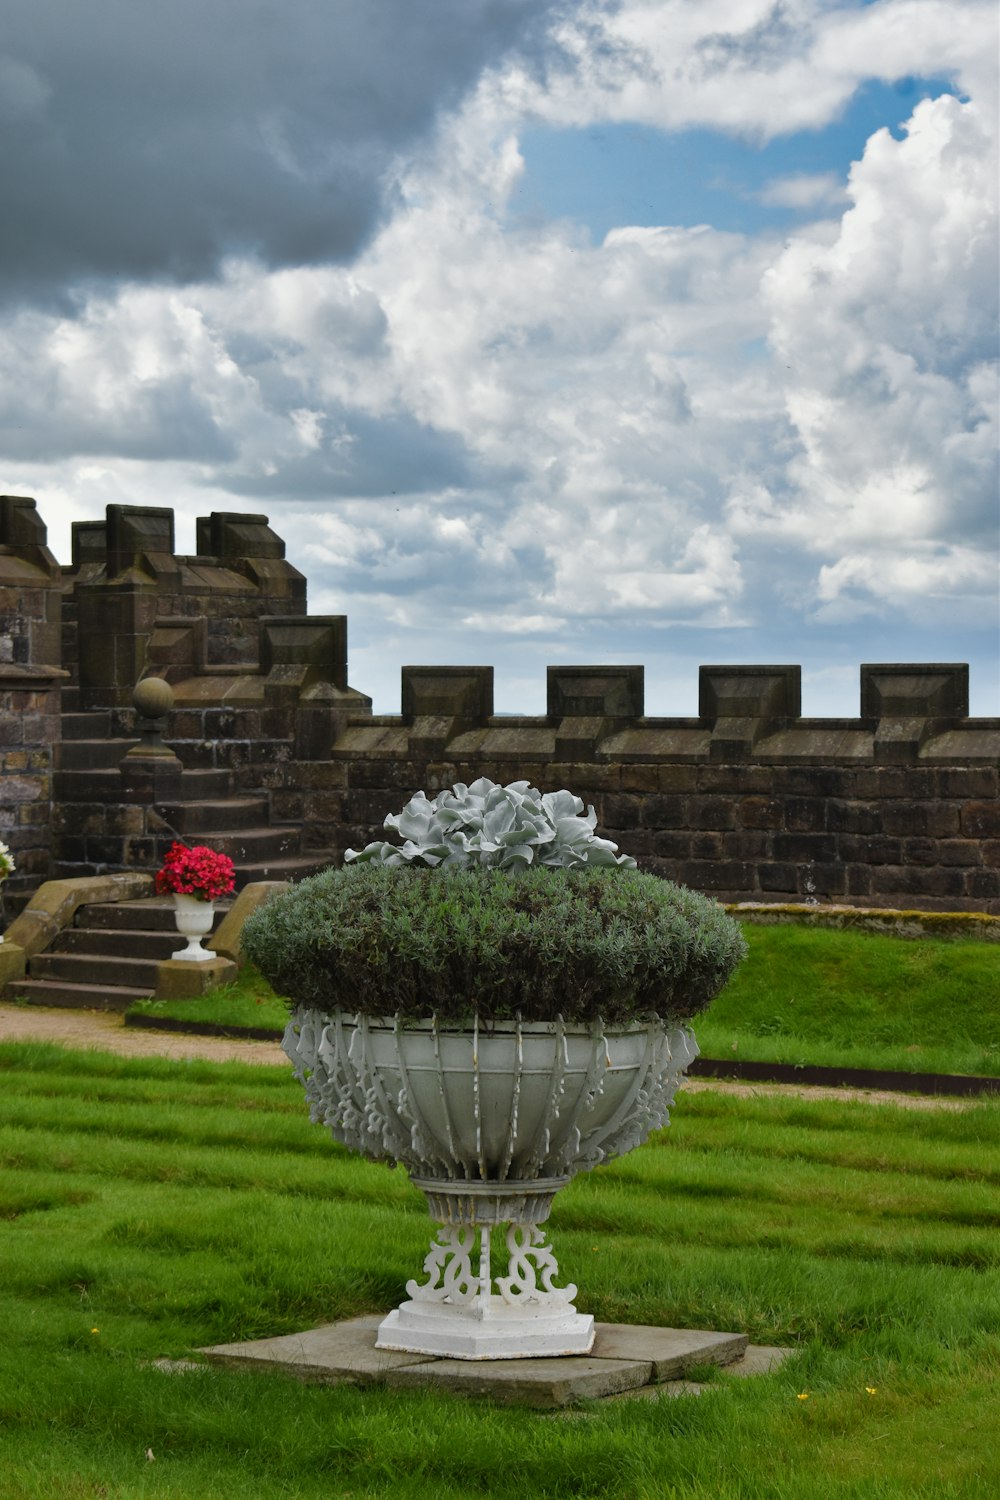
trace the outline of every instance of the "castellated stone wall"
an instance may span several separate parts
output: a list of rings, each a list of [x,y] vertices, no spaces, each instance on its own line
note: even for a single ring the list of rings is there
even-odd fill
[[[213,666],[257,668],[258,618],[272,614],[306,613],[306,582],[285,559],[285,543],[269,528],[266,515],[215,513],[197,521],[197,555],[180,557],[174,554],[174,517],[172,509],[108,505],[105,520],[73,524],[73,561],[64,571],[64,603],[62,619],[62,664],[72,674],[74,706],[84,710],[130,707],[134,684],[156,664],[172,677],[204,671]],[[159,631],[159,658],[149,648],[155,631]]]
[[[798,666],[702,667],[698,718],[651,718],[643,715],[643,670],[641,666],[548,668],[548,714],[533,719],[493,716],[491,667],[404,667],[401,715],[356,719],[336,738],[328,760],[290,767],[283,811],[305,819],[318,841],[357,848],[381,834],[382,819],[418,788],[431,794],[457,781],[525,779],[544,790],[568,787],[596,807],[600,829],[646,869],[727,900],[812,901],[939,910],[1000,912],[1000,719],[968,719],[968,668],[953,664],[896,664],[861,667],[861,715],[855,719],[802,719]]]
[[[641,665],[549,667],[546,714],[532,717],[495,715],[491,667],[409,666],[402,669],[401,714],[372,716],[370,699],[347,684],[347,618],[306,615],[306,585],[264,516],[217,513],[198,521],[196,556],[175,556],[170,510],[111,505],[103,521],[76,525],[72,565],[59,569],[32,499],[0,496],[0,837],[13,848],[19,869],[8,891],[22,894],[55,872],[92,873],[151,864],[148,814],[119,772],[135,683],[146,675],[164,676],[177,701],[166,737],[188,770],[227,771],[232,794],[267,796],[272,822],[299,824],[311,849],[344,851],[381,836],[383,820],[419,789],[431,794],[456,782],[526,780],[546,791],[567,787],[595,806],[601,830],[647,869],[728,900],[809,901],[1000,914],[1000,719],[968,717],[968,668],[960,664],[886,664],[861,666],[859,715],[839,720],[801,717],[799,666],[702,666],[697,717],[646,717]]]

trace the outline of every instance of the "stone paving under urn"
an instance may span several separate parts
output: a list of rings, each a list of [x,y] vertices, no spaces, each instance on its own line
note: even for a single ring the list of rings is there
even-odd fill
[[[428,1388],[542,1409],[562,1408],[586,1400],[617,1397],[697,1393],[701,1389],[696,1380],[698,1366],[721,1366],[734,1375],[762,1374],[774,1368],[794,1351],[784,1348],[752,1346],[743,1334],[597,1322],[595,1342],[590,1354],[544,1358],[460,1360],[378,1349],[374,1346],[381,1315],[370,1315],[293,1334],[248,1342],[210,1346],[199,1351],[212,1364],[245,1369],[281,1372],[307,1382],[368,1384],[381,1383],[398,1388]]]

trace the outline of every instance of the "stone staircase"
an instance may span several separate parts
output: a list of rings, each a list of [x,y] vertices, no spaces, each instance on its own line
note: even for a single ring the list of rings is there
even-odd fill
[[[155,804],[155,817],[124,802],[119,764],[138,739],[115,736],[116,713],[110,711],[69,711],[62,714],[62,738],[55,748],[54,795],[64,814],[54,871],[56,879],[103,874],[123,867],[123,848],[133,822],[136,848],[149,853],[141,861],[131,853],[132,868],[155,869],[172,840],[206,845],[234,860],[236,890],[254,881],[297,881],[326,867],[335,859],[334,851],[305,851],[301,827],[271,823],[269,796],[234,792],[232,771],[215,767],[184,767],[178,799]],[[80,907],[73,926],[62,931],[48,949],[29,958],[27,977],[16,984],[14,995],[36,1005],[124,1011],[137,999],[150,997],[156,989],[156,965],[185,944],[176,931],[172,901],[154,898]],[[185,742],[172,744],[183,763]],[[228,909],[230,902],[216,903],[217,915]]]
[[[173,904],[169,898],[154,897],[122,902],[87,905],[78,909],[74,925],[62,930],[49,949],[30,958],[27,977],[14,985],[14,998],[40,1006],[125,1011],[137,1000],[150,997],[155,990],[157,964],[185,945],[175,928]],[[216,927],[230,903],[216,903]]]
[[[185,767],[181,777],[181,795],[177,801],[158,804],[157,850],[148,863],[154,866],[173,837],[185,843],[202,843],[233,858],[237,890],[250,882],[264,880],[299,880],[328,866],[335,859],[335,851],[303,849],[303,831],[299,826],[272,824],[268,796],[236,793],[233,789],[233,774],[229,769]],[[55,754],[54,793],[56,801],[71,808],[100,807],[107,809],[122,803],[120,763],[138,740],[112,737],[112,714],[107,711],[81,711],[62,714],[62,740]],[[112,840],[89,831],[63,833],[61,858],[57,872],[61,877],[95,872],[116,862]],[[185,759],[184,741],[171,743],[183,763]]]

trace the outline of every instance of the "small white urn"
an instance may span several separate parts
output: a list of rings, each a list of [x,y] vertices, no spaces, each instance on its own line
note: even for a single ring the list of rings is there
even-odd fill
[[[202,947],[202,941],[212,930],[215,912],[213,903],[193,895],[174,893],[175,921],[178,932],[186,939],[187,946],[172,953],[171,959],[195,962],[212,962],[216,955]]]

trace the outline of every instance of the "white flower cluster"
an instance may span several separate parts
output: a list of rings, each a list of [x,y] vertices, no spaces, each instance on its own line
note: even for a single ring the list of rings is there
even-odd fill
[[[346,850],[345,861],[362,861],[393,866],[489,866],[510,869],[535,864],[564,870],[584,866],[636,866],[632,857],[616,854],[616,844],[595,835],[596,813],[591,805],[584,816],[584,802],[567,790],[543,794],[522,780],[503,787],[483,777],[468,786],[461,782],[430,800],[419,791],[399,814],[387,816],[384,826],[404,838],[402,846],[382,841],[373,842],[360,851]]]
[[[0,841],[0,884],[12,873],[16,870],[16,864],[9,848],[4,842]]]

